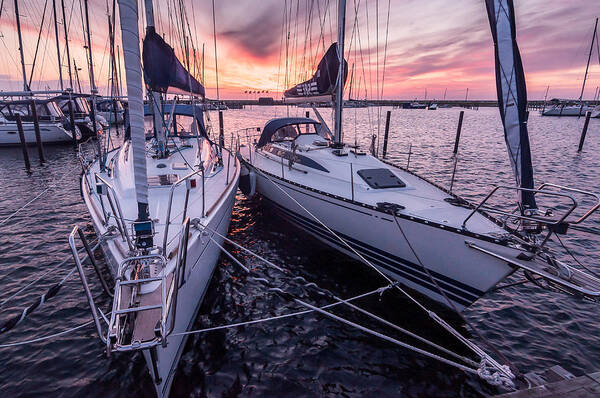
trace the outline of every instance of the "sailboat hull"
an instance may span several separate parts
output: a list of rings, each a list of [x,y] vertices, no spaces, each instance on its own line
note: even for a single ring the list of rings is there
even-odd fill
[[[72,143],[73,142],[71,133],[66,130],[59,124],[48,124],[40,123],[40,136],[43,143],[46,144]],[[0,125],[0,146],[15,146],[21,144],[19,135],[16,123],[10,122],[6,122],[6,124]],[[36,144],[36,140],[35,131],[33,123],[29,123],[23,122],[23,129],[25,142],[30,145]]]
[[[485,255],[471,249],[466,245],[468,241],[510,256],[516,253],[514,249],[483,239],[458,233],[416,218],[396,217],[361,204],[296,184],[263,172],[246,163],[246,167],[253,169],[257,176],[257,189],[270,205],[274,206],[282,217],[315,237],[327,245],[356,259],[360,258],[334,235],[339,236],[361,255],[389,277],[445,305],[461,311],[470,305],[512,272],[513,268],[500,261],[492,261]],[[451,303],[439,292],[438,285]],[[324,227],[317,219],[323,222],[328,228]],[[425,271],[425,265],[431,276]]]

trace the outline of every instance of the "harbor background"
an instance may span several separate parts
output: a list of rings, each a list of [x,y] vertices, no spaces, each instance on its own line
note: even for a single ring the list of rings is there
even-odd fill
[[[176,375],[172,396],[332,395],[431,396],[476,396],[498,392],[473,377],[314,315],[310,315],[190,337]],[[71,255],[66,239],[74,224],[87,225],[91,222],[79,193],[80,164],[72,147],[47,147],[45,166],[37,166],[35,151],[30,150],[34,168],[27,174],[19,149],[0,149],[0,221],[47,188],[53,187],[0,228],[0,322],[12,317],[67,274],[74,264],[56,265]],[[597,360],[600,356],[597,327],[598,305],[526,285],[487,294],[464,313],[469,321],[523,372],[560,364],[576,375],[597,370]],[[92,326],[53,340],[0,350],[0,396],[57,396],[146,396],[154,391],[142,356],[115,355],[108,360]],[[384,285],[382,279],[360,264],[337,253],[280,219],[257,198],[248,201],[240,194],[233,214],[230,238],[344,298]],[[545,118],[532,111],[528,120],[536,185],[549,181],[600,193],[600,120],[591,120],[583,152],[576,153],[584,118]],[[381,108],[380,136],[382,140],[385,111],[392,110],[388,159],[406,166],[408,147],[412,145],[410,169],[448,188],[454,163],[452,151],[460,109],[408,110],[385,108]],[[465,110],[454,191],[467,199],[478,203],[494,184],[514,184],[497,107]],[[222,257],[194,329],[292,312],[296,307],[267,292],[259,283],[245,280],[234,264]],[[0,335],[0,345],[58,332],[90,320],[90,313],[78,277],[72,276],[57,295],[11,332]],[[386,293],[381,298],[368,298],[360,304],[399,325],[460,351],[459,347],[411,303],[396,294]],[[271,118],[288,114],[302,116],[309,109],[253,106],[224,112],[227,141],[237,129],[262,125]],[[378,108],[345,109],[344,140],[367,150],[378,119]],[[600,273],[599,236],[577,232],[567,241],[574,255],[587,258],[589,267]],[[290,291],[313,303],[326,304],[327,300],[230,247],[233,252]],[[423,298],[427,304],[468,334],[458,317]],[[5,304],[13,293],[48,270],[46,278]],[[111,304],[96,283],[94,293],[103,309]],[[599,229],[600,219],[594,214],[589,225]],[[212,127],[217,128],[216,113],[211,111]],[[330,122],[330,110],[321,109],[326,121]],[[363,319],[345,311],[336,310],[354,319]]]

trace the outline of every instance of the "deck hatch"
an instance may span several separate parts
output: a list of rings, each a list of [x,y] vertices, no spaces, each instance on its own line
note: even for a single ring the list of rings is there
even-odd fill
[[[169,186],[174,184],[178,179],[178,178],[177,174],[161,174],[163,175],[148,176],[147,179],[149,188],[150,187],[154,187]]]
[[[371,188],[379,189],[390,188],[403,188],[407,185],[401,180],[390,170],[386,168],[376,168],[374,169],[366,169],[358,170],[357,173]]]

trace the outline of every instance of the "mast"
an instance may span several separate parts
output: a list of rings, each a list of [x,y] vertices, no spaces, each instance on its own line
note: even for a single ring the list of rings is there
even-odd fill
[[[595,41],[598,24],[598,18],[596,18],[595,23],[594,31],[592,36],[592,40],[590,46],[586,67],[584,78],[580,95],[579,99],[580,105],[580,109],[579,114],[581,114],[581,111],[583,107],[583,98],[585,87],[586,81],[588,74],[589,66],[593,49],[594,41]]]
[[[344,72],[344,42],[345,30],[346,8],[346,0],[339,0],[338,5],[338,52],[339,66],[337,80],[335,104],[335,123],[334,142],[337,144],[341,143],[342,137],[342,121]]]
[[[95,84],[94,71],[93,67],[92,46],[90,29],[89,20],[89,13],[88,0],[84,0],[85,14],[86,25],[87,35],[87,43],[90,80],[91,95],[91,99],[92,105],[90,109],[90,117],[92,125],[93,136],[97,138],[98,136],[97,132],[96,109],[96,100],[97,88]],[[99,153],[102,155],[102,148],[99,140],[96,140],[96,145]],[[104,162],[100,162],[100,168],[103,173],[104,169]]]
[[[63,24],[64,32],[67,61],[69,77],[70,88],[72,91],[73,87],[73,80],[71,67],[70,60],[71,60],[69,47],[68,34],[68,33],[65,10],[64,0],[61,0],[61,4],[63,20]],[[15,0],[16,3],[17,0]]]
[[[22,35],[21,31],[20,18],[18,6],[18,0],[14,0],[14,4],[16,21],[18,35],[19,47],[20,56],[21,60],[21,64],[23,79],[24,91],[30,91],[29,84],[28,86],[25,67],[24,54],[22,40]]]
[[[137,0],[119,0],[120,21],[123,47],[129,110],[129,117],[131,133],[131,146],[133,162],[136,198],[138,210],[138,221],[148,221],[149,217],[148,204],[148,193],[145,148],[144,119],[141,61],[139,44],[138,13]],[[141,245],[148,242],[142,240]]]
[[[60,86],[61,91],[64,91],[61,60],[60,53],[59,35],[58,28],[57,18],[56,5],[56,0],[53,0],[53,9],[54,25],[56,45],[58,65],[59,76]]]
[[[162,114],[161,107],[162,99],[160,93],[158,93],[148,90],[149,101],[153,117],[153,123],[154,135],[156,138],[158,146],[158,154],[159,158],[165,157],[167,153],[166,146],[166,139],[167,131],[162,132]],[[144,0],[146,15],[147,30],[155,28],[153,6],[152,0]]]
[[[215,7],[214,0],[212,2],[212,4],[213,24],[214,46],[215,61],[216,83],[216,92],[217,100],[218,102],[220,98],[219,95],[219,90],[218,71],[218,67],[217,46],[216,25]]]

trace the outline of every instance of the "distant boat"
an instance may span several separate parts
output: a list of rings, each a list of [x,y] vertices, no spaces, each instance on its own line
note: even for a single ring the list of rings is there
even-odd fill
[[[543,116],[584,116],[588,111],[592,112],[594,111],[594,107],[587,104],[583,101],[583,97],[592,53],[594,47],[594,43],[597,37],[598,19],[596,17],[594,30],[591,42],[583,81],[580,96],[576,103],[572,100],[567,100],[553,99],[551,102],[552,106],[546,110],[545,106],[541,113]],[[600,117],[596,112],[594,117]]]
[[[96,109],[98,114],[111,124],[119,125],[124,123],[124,107],[119,99],[104,98],[104,99],[97,99]]]
[[[438,109],[438,105],[437,103],[433,103],[429,105],[428,108],[430,110],[436,110]]]
[[[17,115],[21,115],[22,125],[26,144],[36,144],[36,138],[31,106],[32,100],[26,99],[24,100],[4,101],[0,103],[0,146],[7,146],[20,145],[20,139],[17,127]],[[73,139],[70,129],[66,128],[67,120],[64,114],[54,101],[46,99],[42,100],[36,98],[34,101],[38,117],[40,130],[40,138],[44,144],[72,143]],[[77,139],[81,139],[81,134],[78,128],[76,128]]]
[[[415,102],[405,103],[403,104],[402,108],[405,109],[425,109],[427,108],[427,104],[414,101]]]
[[[50,99],[55,102],[63,112],[66,118],[69,119],[69,99],[70,97],[74,116],[75,123],[81,132],[83,137],[89,137],[94,135],[92,123],[90,118],[91,108],[87,98],[90,96],[83,94],[64,94]],[[98,126],[99,122],[97,124],[98,133],[101,133],[101,126]],[[97,121],[102,121],[102,119],[97,118]]]

